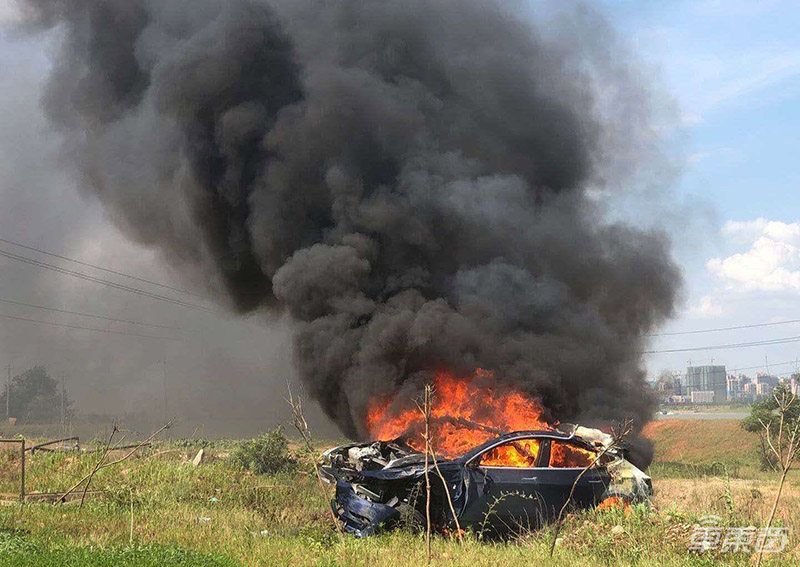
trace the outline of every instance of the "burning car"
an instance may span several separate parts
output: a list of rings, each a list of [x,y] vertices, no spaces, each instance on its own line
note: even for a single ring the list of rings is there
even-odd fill
[[[598,430],[564,424],[554,429],[520,431],[498,435],[456,457],[438,459],[435,467],[431,461],[427,468],[431,484],[431,504],[432,522],[441,529],[453,529],[457,518],[459,526],[506,531],[526,527],[535,527],[555,518],[566,502],[579,509],[622,502],[628,504],[647,500],[652,493],[651,478],[626,459],[624,450],[614,446],[612,437]],[[324,453],[319,471],[324,479],[336,485],[333,509],[347,531],[359,536],[369,535],[382,527],[389,528],[405,521],[421,522],[424,515],[425,497],[424,493],[425,455],[399,440],[337,446]]]
[[[556,517],[566,502],[577,508],[644,501],[652,494],[651,479],[627,459],[626,450],[600,430],[560,423],[551,418],[539,398],[503,383],[492,372],[479,368],[469,377],[443,371],[435,374],[430,389],[435,392],[435,403],[429,404],[426,420],[419,406],[406,396],[371,400],[364,423],[371,438],[379,441],[337,447],[324,452],[319,469],[321,477],[337,486],[331,506],[346,530],[360,536],[407,522],[421,523],[426,502],[425,473],[430,478],[432,522],[442,530],[472,526],[481,530],[506,531],[521,527],[535,527]],[[425,454],[437,456],[435,461],[426,464]],[[431,450],[426,451],[426,437]]]

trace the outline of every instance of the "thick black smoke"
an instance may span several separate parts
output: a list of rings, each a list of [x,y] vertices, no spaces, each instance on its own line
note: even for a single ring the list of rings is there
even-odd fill
[[[64,39],[44,102],[50,116],[61,129],[86,181],[118,224],[136,240],[160,248],[172,262],[201,273],[242,312],[262,307],[287,308],[297,321],[296,354],[303,383],[347,434],[364,437],[365,406],[370,397],[414,390],[426,373],[443,367],[465,375],[480,367],[493,370],[498,379],[540,396],[554,418],[597,422],[632,416],[647,422],[653,408],[641,364],[642,335],[671,315],[680,279],[663,235],[603,221],[591,195],[614,189],[614,170],[644,154],[651,137],[646,92],[601,20],[584,7],[566,8],[546,26],[531,24],[524,5],[479,0],[286,0],[273,5],[257,0],[26,0],[32,22],[61,28]]]

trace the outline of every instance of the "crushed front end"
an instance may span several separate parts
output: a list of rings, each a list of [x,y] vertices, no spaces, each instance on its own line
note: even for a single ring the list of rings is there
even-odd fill
[[[382,528],[389,528],[404,524],[420,524],[424,518],[422,514],[424,495],[420,497],[420,491],[424,490],[425,456],[398,442],[377,441],[373,443],[349,445],[334,448],[323,453],[319,469],[320,475],[325,481],[335,484],[336,490],[331,504],[334,512],[346,531],[359,537],[369,535]],[[451,488],[451,496],[456,505],[462,498],[459,468],[446,461],[440,461],[439,468],[443,477]],[[441,480],[430,462],[429,471],[433,488],[432,503],[436,501],[441,493]],[[431,506],[436,510],[442,510],[438,515],[437,523],[445,525],[452,515],[443,510],[444,506]]]

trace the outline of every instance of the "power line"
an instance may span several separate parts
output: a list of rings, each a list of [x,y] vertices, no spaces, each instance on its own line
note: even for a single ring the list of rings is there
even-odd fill
[[[762,363],[761,365],[746,367],[734,368],[729,371],[731,372],[736,372],[744,370],[762,369],[764,366]],[[771,363],[770,366],[782,366],[792,364],[796,364],[797,360],[793,360],[789,361],[776,363]]]
[[[210,312],[214,311],[200,305],[169,297],[93,276],[84,273],[71,270],[24,256],[0,249],[0,255],[4,257],[71,276],[88,281],[99,283],[106,286],[154,299],[171,303],[185,307]]]
[[[111,269],[96,265],[72,258],[60,255],[14,241],[0,238],[0,242],[11,245],[74,263],[116,275],[121,276],[167,289],[184,294],[196,296],[197,295],[188,291],[165,284]]]
[[[105,333],[131,336],[143,338],[148,338],[162,340],[172,340],[179,341],[183,339],[174,337],[151,335],[104,329],[46,321],[36,319],[32,319],[4,314],[0,314],[0,317],[15,320],[35,323],[59,327]]]
[[[101,315],[61,309],[11,300],[0,298],[0,302],[20,306],[73,315],[98,319],[103,320],[137,325],[171,330],[182,331],[186,330],[179,327],[150,323],[139,321],[109,317]]]
[[[742,329],[763,327],[779,325],[795,323],[800,323],[800,319],[796,319],[794,320],[790,320],[775,322],[755,324],[741,325],[726,327],[696,330],[648,334],[644,335],[650,337],[688,335],[724,331]]]
[[[757,346],[784,344],[800,341],[800,336],[789,337],[776,339],[743,343],[737,343],[718,345],[714,345],[698,347],[659,350],[647,351],[643,351],[643,354],[660,354],[667,353],[688,352],[714,350],[720,350],[734,348],[743,348]]]

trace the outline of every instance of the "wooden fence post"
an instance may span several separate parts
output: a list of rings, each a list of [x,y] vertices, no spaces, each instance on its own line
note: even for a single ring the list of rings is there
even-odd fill
[[[25,477],[26,473],[25,466],[25,441],[23,438],[20,442],[21,468],[21,477],[20,498],[20,502],[24,505],[25,497]]]

